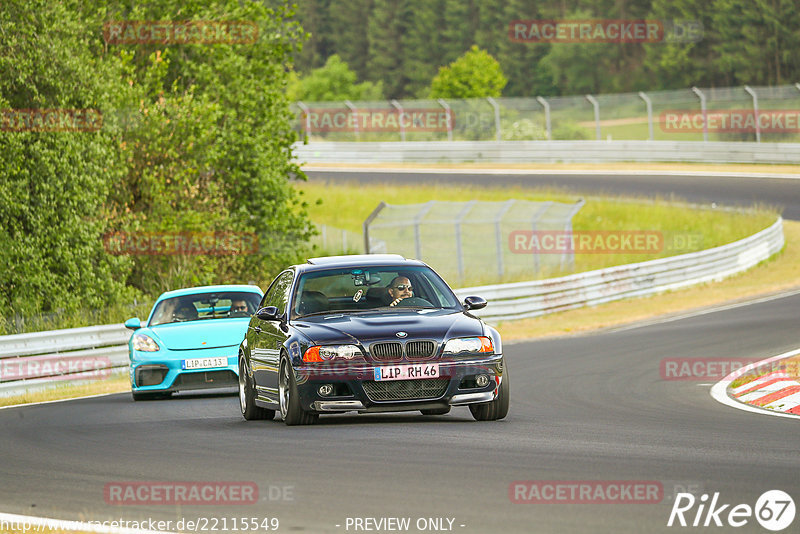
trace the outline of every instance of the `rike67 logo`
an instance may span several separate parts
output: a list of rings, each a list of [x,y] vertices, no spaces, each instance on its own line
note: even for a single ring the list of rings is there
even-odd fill
[[[720,492],[715,492],[709,503],[709,494],[702,494],[698,500],[692,493],[679,493],[675,500],[667,524],[668,528],[674,525],[682,526],[703,527],[716,526],[721,527],[725,525],[736,528],[746,525],[754,517],[761,527],[771,531],[782,531],[792,524],[796,512],[794,500],[786,493],[780,490],[769,490],[761,495],[757,500],[754,507],[747,504],[734,505],[720,503]]]

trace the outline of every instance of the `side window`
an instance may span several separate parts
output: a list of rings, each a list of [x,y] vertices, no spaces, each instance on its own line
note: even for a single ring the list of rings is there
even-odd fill
[[[265,298],[266,306],[275,306],[279,312],[284,313],[286,310],[289,298],[289,294],[293,279],[293,274],[291,271],[287,271],[279,276],[273,284]]]

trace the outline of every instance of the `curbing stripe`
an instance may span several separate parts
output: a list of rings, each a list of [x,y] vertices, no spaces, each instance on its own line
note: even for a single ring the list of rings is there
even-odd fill
[[[775,379],[782,379],[789,378],[785,371],[776,371],[776,372],[765,375],[731,390],[731,393],[736,396],[747,393],[756,389],[767,382],[772,381]]]
[[[800,354],[800,349],[794,349],[794,350],[756,362],[750,364],[733,372],[712,386],[709,394],[717,401],[728,406],[744,411],[796,419],[800,416],[800,405],[785,412],[777,411],[742,403],[728,395],[728,386],[735,380],[753,369],[757,368],[776,361],[793,357]]]
[[[800,383],[793,380],[772,380],[752,391],[739,396],[736,399],[742,402],[752,403],[764,397],[775,393],[792,386],[800,386]]]

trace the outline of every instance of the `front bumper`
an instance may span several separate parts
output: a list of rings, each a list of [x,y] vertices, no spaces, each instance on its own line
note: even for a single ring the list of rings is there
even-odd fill
[[[320,413],[340,413],[354,411],[365,413],[423,410],[490,402],[495,399],[504,373],[503,356],[498,354],[487,357],[455,360],[431,360],[424,362],[402,362],[402,364],[419,363],[438,363],[441,377],[436,385],[429,378],[427,384],[423,384],[424,380],[403,380],[391,382],[374,382],[374,372],[376,365],[364,362],[337,367],[305,366],[295,369],[298,393],[302,409]],[[491,378],[485,387],[477,387],[475,377],[482,374]],[[325,384],[331,385],[334,393],[323,396],[318,389]],[[391,398],[393,389],[411,398]],[[387,388],[379,391],[381,399],[377,398],[376,388]],[[414,395],[414,390],[420,391],[420,395]]]
[[[130,355],[130,379],[132,392],[168,392],[238,386],[238,345],[208,349],[186,350],[175,351],[163,348],[156,352],[133,351]],[[225,366],[197,369],[182,369],[182,360],[198,358],[211,358],[214,357],[225,357],[227,362]]]

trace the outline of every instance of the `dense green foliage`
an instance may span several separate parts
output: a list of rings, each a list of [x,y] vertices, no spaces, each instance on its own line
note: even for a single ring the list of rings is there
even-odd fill
[[[474,45],[469,51],[448,66],[440,68],[431,85],[431,98],[456,98],[460,99],[486,97],[499,97],[507,81],[497,61],[484,51]]]
[[[438,69],[456,60],[475,44],[497,59],[508,81],[502,96],[544,96],[687,88],[693,86],[768,85],[794,83],[800,78],[800,4],[795,0],[549,0],[544,2],[533,0],[299,0],[298,21],[312,36],[297,60],[297,68],[302,74],[322,65],[335,52],[354,69],[360,80],[383,82],[386,98],[409,98],[425,96]],[[581,19],[654,19],[662,21],[696,21],[702,24],[702,39],[696,42],[535,44],[511,42],[508,23],[516,20]]]
[[[0,310],[0,316],[59,311],[93,310],[176,287],[196,284],[268,282],[277,269],[296,259],[310,232],[304,203],[289,181],[303,175],[291,158],[291,145],[296,139],[285,93],[287,67],[304,35],[287,7],[267,8],[262,2],[225,0],[211,4],[198,0],[158,0],[145,5],[111,0],[92,1],[5,0],[0,7],[0,110],[49,109],[97,109],[102,115],[102,128],[92,131],[0,131]],[[103,35],[103,22],[123,20],[232,20],[256,23],[259,37],[247,44],[107,44]],[[258,237],[249,254],[115,255],[105,250],[103,236],[110,233],[234,232]]]
[[[382,82],[375,84],[368,82],[356,83],[357,76],[339,56],[335,54],[328,58],[324,66],[314,70],[308,75],[300,78],[295,72],[291,72],[287,89],[287,97],[293,101],[307,100],[312,101],[374,100],[382,99]]]

